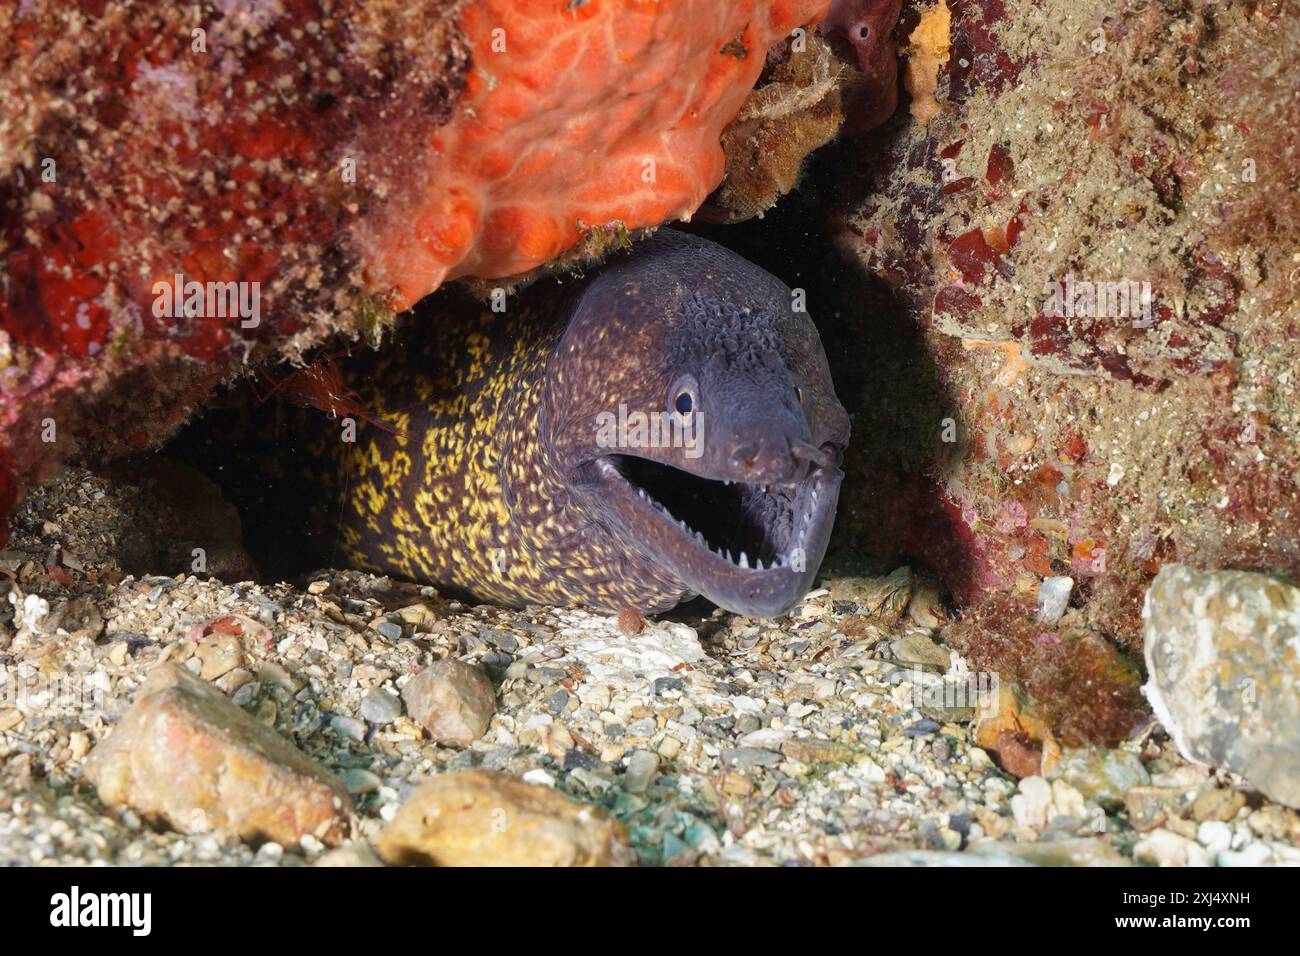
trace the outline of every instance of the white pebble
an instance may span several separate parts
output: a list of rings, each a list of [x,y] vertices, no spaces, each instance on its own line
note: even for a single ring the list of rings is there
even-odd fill
[[[1198,826],[1197,839],[1211,855],[1216,856],[1230,848],[1233,836],[1232,828],[1228,823],[1219,821],[1204,821]]]
[[[1037,596],[1038,616],[1041,623],[1054,624],[1060,620],[1068,605],[1074,582],[1070,577],[1047,577],[1040,584]]]
[[[545,770],[541,768],[536,768],[527,772],[523,776],[523,780],[529,783],[542,785],[553,788],[555,785],[555,780],[553,776]]]

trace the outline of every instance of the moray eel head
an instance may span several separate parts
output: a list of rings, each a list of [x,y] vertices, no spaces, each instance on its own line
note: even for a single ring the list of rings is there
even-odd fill
[[[821,342],[796,293],[765,271],[714,243],[665,229],[625,259],[611,264],[582,292],[558,347],[556,366],[548,381],[547,424],[558,465],[581,506],[639,560],[651,563],[683,587],[732,612],[763,618],[783,614],[808,591],[827,548],[843,473],[839,467],[849,435],[848,416],[835,396]]]

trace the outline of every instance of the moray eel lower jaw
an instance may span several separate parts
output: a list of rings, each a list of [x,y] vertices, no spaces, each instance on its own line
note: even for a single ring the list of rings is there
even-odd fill
[[[587,479],[597,486],[601,506],[612,523],[634,531],[633,538],[646,555],[682,582],[685,588],[734,613],[769,619],[787,611],[808,592],[825,553],[833,525],[843,472],[840,468],[843,447],[830,442],[818,449],[805,446],[805,458],[791,479],[775,484],[727,480],[712,480],[657,461],[626,454],[602,456],[589,465]]]

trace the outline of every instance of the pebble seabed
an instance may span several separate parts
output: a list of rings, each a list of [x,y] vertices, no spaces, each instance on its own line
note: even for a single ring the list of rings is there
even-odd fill
[[[1115,750],[1069,752],[1056,774],[1016,780],[973,743],[974,709],[942,688],[966,679],[961,659],[935,641],[947,617],[934,592],[904,568],[883,578],[827,570],[818,588],[779,622],[679,612],[628,637],[615,616],[544,607],[518,611],[446,601],[433,590],[354,572],[321,572],[300,587],[123,574],[75,553],[94,544],[65,530],[67,506],[60,519],[28,522],[0,558],[15,609],[0,648],[0,864],[373,864],[379,835],[414,788],[437,773],[473,768],[503,771],[603,809],[625,825],[631,858],[643,865],[921,864],[966,865],[1296,864],[1300,816],[1251,792],[1239,778],[1186,763],[1154,722]],[[353,837],[333,850],[309,835],[293,846],[245,841],[221,831],[184,834],[143,820],[127,807],[105,808],[82,773],[86,757],[113,729],[150,670],[164,660],[191,668],[342,780],[354,801]],[[464,748],[437,744],[405,710],[400,691],[422,668],[450,656],[484,669],[496,689],[495,710],[484,736]],[[64,481],[86,528],[94,529],[95,479],[72,476]],[[201,626],[233,614],[260,624],[233,641]],[[50,577],[50,554],[58,553],[59,580]]]

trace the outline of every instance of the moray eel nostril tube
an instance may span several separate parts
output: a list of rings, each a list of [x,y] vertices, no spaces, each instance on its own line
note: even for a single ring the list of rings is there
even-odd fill
[[[410,348],[391,349],[354,377],[363,400],[394,432],[365,427],[341,465],[347,470],[340,533],[347,559],[360,567],[452,587],[500,604],[576,604],[615,610],[663,611],[696,593],[733,612],[762,617],[780,615],[806,593],[826,550],[842,476],[840,461],[849,436],[849,417],[835,396],[822,346],[809,316],[794,309],[793,293],[775,277],[714,243],[663,229],[584,283],[553,314],[539,320],[528,308],[484,313],[460,333],[437,333],[441,358]]]

